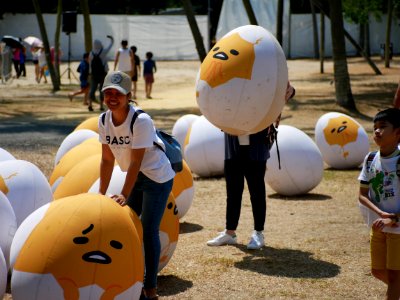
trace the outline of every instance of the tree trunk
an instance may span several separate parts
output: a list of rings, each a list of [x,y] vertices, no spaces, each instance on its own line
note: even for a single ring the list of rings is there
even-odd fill
[[[205,49],[202,37],[196,21],[193,9],[190,0],[182,0],[183,5],[185,10],[189,25],[191,29],[193,37],[195,41],[197,51],[201,62],[204,60],[207,54],[205,50]]]
[[[84,25],[84,32],[85,48],[85,52],[89,53],[92,49],[92,30],[91,26],[90,13],[89,9],[88,0],[81,0],[80,2],[83,15]]]
[[[284,4],[284,0],[278,0],[277,7],[277,14],[276,33],[276,37],[280,45],[283,46],[283,18]]]
[[[391,32],[391,27],[393,11],[393,4],[392,0],[388,0],[387,3],[388,7],[387,18],[386,35],[385,44],[385,66],[386,68],[390,68],[390,44],[391,38],[390,40]]]
[[[56,75],[53,64],[52,65],[50,54],[50,50],[48,38],[46,29],[43,17],[41,11],[39,3],[39,0],[32,0],[35,11],[35,13],[37,17],[38,23],[42,38],[46,56],[46,60],[53,86],[53,92],[59,91],[60,89],[60,84],[59,80],[56,79]]]
[[[342,5],[341,1],[335,0],[329,0],[330,12],[333,57],[334,63],[334,75],[336,98],[336,103],[341,106],[350,110],[356,111],[356,108],[351,89],[350,79],[347,66],[347,62],[345,44],[342,9]]]
[[[55,36],[54,41],[55,41],[54,50],[54,64],[56,76],[58,81],[60,81],[60,67],[59,63],[60,59],[60,38],[61,26],[62,6],[62,0],[58,0],[57,13]]]
[[[250,0],[242,0],[244,6],[251,25],[258,25],[258,23],[255,16],[254,12],[251,5]]]
[[[313,38],[314,54],[314,58],[318,58],[319,56],[319,48],[318,33],[317,22],[316,18],[315,7],[312,0],[309,0],[311,9],[312,16],[313,34]]]
[[[320,13],[320,49],[319,53],[320,57],[320,73],[323,74],[324,72],[324,66],[325,48],[325,15],[321,10]]]

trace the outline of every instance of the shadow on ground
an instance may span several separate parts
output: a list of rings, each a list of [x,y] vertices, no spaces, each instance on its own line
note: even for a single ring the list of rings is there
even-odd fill
[[[265,275],[286,277],[293,278],[329,278],[337,276],[340,272],[340,266],[336,265],[332,263],[316,259],[312,257],[313,253],[298,250],[288,249],[277,249],[269,247],[266,247],[261,250],[247,250],[246,245],[237,245],[236,247],[247,254],[242,261],[234,263],[236,268],[260,273]]]

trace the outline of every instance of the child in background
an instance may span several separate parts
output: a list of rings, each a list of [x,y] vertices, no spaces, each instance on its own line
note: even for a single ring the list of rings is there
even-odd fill
[[[371,267],[371,272],[373,276],[387,284],[387,290],[386,299],[392,300],[396,300],[400,299],[400,230],[399,226],[400,206],[400,175],[397,167],[400,157],[400,151],[398,147],[400,140],[400,110],[396,108],[389,108],[378,113],[373,119],[374,125],[374,140],[380,149],[372,158],[370,153],[365,159],[363,167],[358,179],[360,180],[359,202],[377,214],[378,218],[373,222],[370,235]]]
[[[152,52],[147,52],[146,55],[146,61],[144,62],[143,73],[145,84],[146,98],[148,99],[152,99],[151,94],[152,90],[152,86],[154,82],[154,74],[157,70],[156,68],[156,64],[154,60],[152,60],[153,54]]]
[[[38,83],[40,83],[42,76],[44,79],[44,83],[47,83],[46,70],[47,72],[47,64],[45,51],[43,47],[40,47],[38,51],[38,56],[39,70],[39,74]]]
[[[71,102],[72,102],[74,96],[81,94],[84,94],[84,99],[83,103],[84,105],[88,105],[89,84],[88,80],[89,74],[89,53],[84,53],[83,58],[78,67],[76,71],[80,73],[80,90],[78,90],[68,95]]]
[[[140,59],[138,55],[136,55],[137,49],[137,47],[135,46],[131,46],[130,48],[134,56],[134,68],[132,78],[132,87],[133,99],[136,99],[137,87],[137,81],[141,71],[140,63]]]

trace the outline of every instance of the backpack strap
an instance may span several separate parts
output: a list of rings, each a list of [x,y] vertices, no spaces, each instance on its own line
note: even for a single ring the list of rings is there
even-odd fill
[[[137,110],[135,110],[134,114],[131,121],[130,126],[131,133],[133,133],[133,126],[136,120],[139,115],[139,114],[144,113],[144,111],[139,109]]]
[[[143,110],[139,109],[137,110],[136,110],[132,118],[130,125],[131,133],[133,133],[133,126],[137,118],[141,113],[146,113]],[[162,146],[157,143],[153,141],[153,145],[157,146],[161,151],[165,152],[165,151],[162,147]],[[156,130],[156,135],[157,133],[157,128]]]
[[[103,112],[101,115],[101,120],[103,127],[105,124],[105,122],[106,112]]]
[[[366,170],[368,174],[370,171],[371,165],[374,158],[377,153],[377,151],[371,151],[373,152],[369,152],[368,155],[367,159],[365,165],[366,163]]]

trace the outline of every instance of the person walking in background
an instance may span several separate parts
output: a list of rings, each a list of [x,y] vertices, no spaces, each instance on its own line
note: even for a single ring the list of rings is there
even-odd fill
[[[32,61],[34,65],[35,78],[36,82],[40,83],[39,82],[40,71],[39,64],[39,48],[37,47],[32,46],[31,49],[32,57]]]
[[[157,277],[161,248],[159,229],[162,217],[165,210],[168,197],[172,189],[173,180],[175,173],[164,151],[154,144],[163,145],[163,143],[156,134],[154,124],[150,116],[145,113],[137,114],[137,108],[129,104],[131,97],[131,77],[121,71],[112,71],[105,77],[103,89],[108,110],[100,115],[98,124],[99,132],[99,140],[102,144],[102,155],[100,169],[100,178],[99,193],[104,195],[108,188],[116,159],[122,171],[127,172],[126,178],[120,193],[110,197],[122,206],[129,205],[140,217],[143,228],[143,240],[145,263],[144,288],[144,299],[158,299],[157,290]],[[134,116],[137,117],[133,125],[131,123]]]
[[[21,49],[19,48],[12,48],[12,54],[13,52],[12,60],[14,67],[16,75],[16,78],[19,78],[20,74],[20,53]]]
[[[89,55],[90,72],[91,76],[90,84],[89,101],[88,110],[93,112],[92,102],[96,100],[95,93],[98,88],[100,95],[100,110],[103,111],[104,109],[103,103],[104,101],[104,96],[102,90],[104,79],[109,69],[107,59],[107,55],[113,45],[114,41],[112,36],[109,35],[106,37],[110,39],[110,43],[108,47],[104,49],[102,42],[96,38],[94,41],[92,50]]]
[[[45,51],[43,47],[40,47],[38,51],[38,56],[39,70],[39,74],[38,83],[40,83],[43,76],[44,80],[44,83],[47,83],[46,70],[47,72],[47,63],[46,58]]]
[[[373,120],[374,126],[374,140],[379,148],[378,152],[367,154],[360,174],[358,178],[360,182],[359,197],[359,202],[375,213],[378,217],[373,221],[370,236],[371,272],[373,276],[387,285],[386,299],[391,300],[396,300],[400,299],[400,230],[399,226],[400,208],[400,176],[398,168],[400,156],[400,151],[398,147],[400,140],[400,110],[396,108],[389,108],[376,114]]]
[[[114,64],[114,71],[118,70],[127,74],[131,77],[133,76],[134,68],[134,56],[132,52],[128,47],[128,41],[126,40],[122,40],[121,43],[121,48],[119,48],[116,54]]]
[[[78,67],[76,71],[80,73],[80,89],[74,92],[70,93],[68,95],[71,102],[72,102],[74,96],[81,94],[84,94],[84,99],[83,103],[84,105],[88,105],[89,84],[88,79],[89,81],[89,53],[83,53],[83,58]]]
[[[269,151],[273,144],[267,138],[271,128],[269,127],[255,134],[236,136],[224,133],[225,147],[224,174],[225,174],[227,198],[226,201],[226,229],[213,239],[207,242],[207,246],[217,246],[237,244],[236,230],[238,226],[240,216],[243,190],[244,190],[244,180],[246,179],[250,195],[254,224],[254,230],[247,245],[247,249],[252,250],[261,249],[265,244],[263,232],[266,216],[266,192],[264,179],[266,170],[266,162],[270,155]],[[295,91],[288,81],[286,95],[286,102],[295,96]],[[275,123],[277,128],[280,119],[280,115]]]
[[[25,77],[26,77],[26,68],[25,64],[26,60],[26,48],[23,46],[20,51],[20,61],[19,66],[20,76]]]
[[[394,107],[400,109],[400,80],[395,94],[393,103]]]
[[[136,97],[137,91],[137,85],[138,77],[140,76],[141,70],[140,63],[140,59],[138,55],[136,55],[137,49],[137,47],[135,46],[131,46],[130,48],[134,56],[134,66],[132,78],[132,83],[133,99],[137,99],[137,95]]]
[[[144,61],[143,70],[143,74],[145,82],[145,86],[146,98],[148,99],[152,99],[151,94],[152,90],[152,86],[154,82],[154,74],[157,70],[155,61],[151,58],[153,58],[153,53],[151,52],[147,52],[146,55],[146,60]]]

